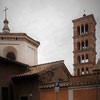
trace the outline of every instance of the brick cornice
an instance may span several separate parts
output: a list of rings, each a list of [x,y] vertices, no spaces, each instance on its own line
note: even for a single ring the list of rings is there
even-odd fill
[[[90,36],[90,35],[94,37],[95,41],[96,40],[95,33],[85,33],[87,34],[78,35],[74,36],[73,39],[82,38],[83,37]]]
[[[96,55],[97,53],[94,48],[89,47],[89,48],[84,49],[80,50],[76,50],[72,52],[75,53],[80,53],[88,51],[93,51]]]

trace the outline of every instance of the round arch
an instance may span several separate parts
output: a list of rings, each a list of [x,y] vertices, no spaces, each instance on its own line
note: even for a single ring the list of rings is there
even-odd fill
[[[3,57],[13,60],[17,60],[17,51],[14,47],[10,46],[8,46],[4,48],[3,51]]]

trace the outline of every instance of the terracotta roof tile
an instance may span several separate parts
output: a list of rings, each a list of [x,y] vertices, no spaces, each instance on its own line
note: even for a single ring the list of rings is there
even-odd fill
[[[29,67],[28,71],[19,75],[12,76],[15,77],[19,77],[28,76],[36,74],[39,74],[40,75],[48,71],[50,71],[59,67],[61,67],[61,65],[65,62],[62,60],[60,61],[59,61],[48,63],[38,65],[32,66]]]
[[[60,82],[60,87],[72,87],[73,88],[79,86],[92,86],[93,85],[94,86],[98,84],[100,84],[100,74],[92,74],[88,75],[76,76],[71,77],[69,81],[66,81]],[[43,89],[50,88],[54,88],[54,83],[44,83],[40,85],[40,88]]]

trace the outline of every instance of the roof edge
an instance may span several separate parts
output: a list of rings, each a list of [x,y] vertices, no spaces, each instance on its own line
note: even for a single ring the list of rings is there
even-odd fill
[[[13,63],[24,67],[29,67],[29,65],[27,64],[25,64],[21,62],[16,61],[6,58],[5,58],[1,56],[0,55],[0,60],[1,60],[5,61],[9,63]]]

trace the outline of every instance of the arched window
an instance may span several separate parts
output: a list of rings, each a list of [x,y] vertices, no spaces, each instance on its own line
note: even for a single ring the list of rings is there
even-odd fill
[[[85,62],[88,62],[88,54],[86,54],[86,57]]]
[[[82,68],[82,75],[84,75],[84,68]]]
[[[16,60],[16,57],[14,53],[12,52],[8,52],[6,56],[8,58],[12,60]]]
[[[86,40],[85,43],[86,49],[88,46],[88,40]]]
[[[80,46],[81,46],[79,41],[77,44],[78,51],[79,49],[80,51]]]
[[[84,27],[85,26],[81,25],[81,32],[83,35],[84,31]]]
[[[82,58],[81,63],[84,63],[84,55],[82,55]]]
[[[77,57],[78,63],[81,63],[81,57],[79,56]]]
[[[84,49],[84,41],[82,41],[82,49]]]
[[[80,35],[80,27],[78,25],[77,30],[78,35]]]
[[[89,70],[90,69],[86,68],[86,74],[89,74]]]
[[[85,24],[85,31],[87,34],[88,30],[88,24]]]

